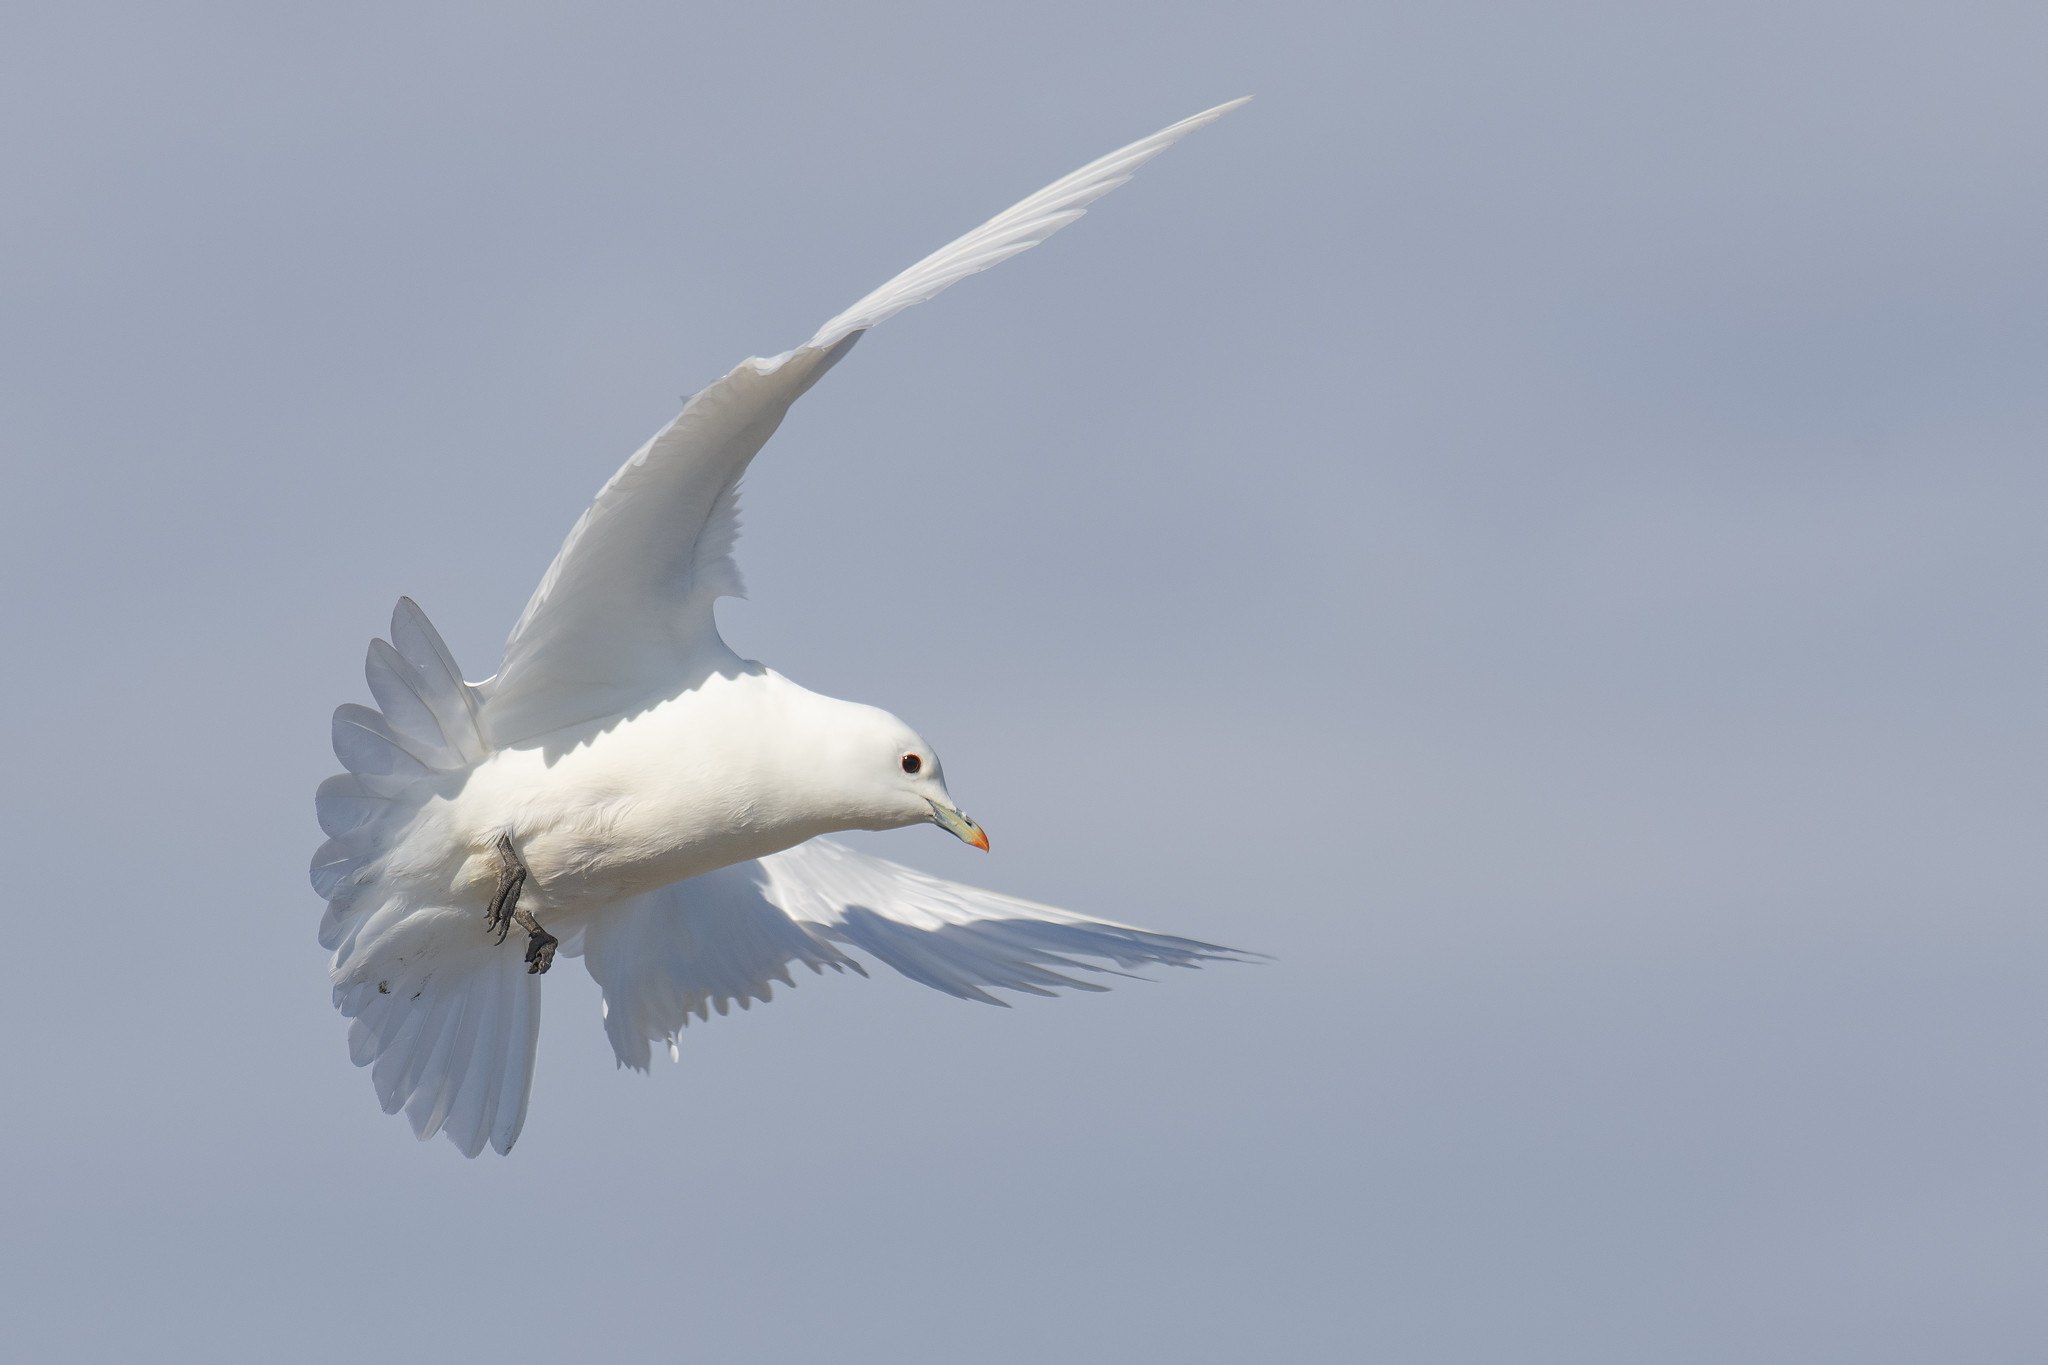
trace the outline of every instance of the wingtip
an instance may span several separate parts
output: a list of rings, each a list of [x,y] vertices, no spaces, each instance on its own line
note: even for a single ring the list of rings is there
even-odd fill
[[[1150,140],[1162,145],[1169,145],[1190,133],[1218,120],[1252,101],[1252,96],[1246,95],[1202,111],[1181,120],[1163,129]]]
[[[1184,122],[1188,124],[1197,125],[1216,120],[1252,102],[1253,95],[1245,95],[1218,105],[1192,116]]]

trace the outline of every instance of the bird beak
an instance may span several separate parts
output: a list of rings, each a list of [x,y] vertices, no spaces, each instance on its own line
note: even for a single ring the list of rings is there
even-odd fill
[[[932,810],[932,821],[965,842],[985,852],[989,850],[989,840],[983,829],[957,809],[936,801],[927,801]]]

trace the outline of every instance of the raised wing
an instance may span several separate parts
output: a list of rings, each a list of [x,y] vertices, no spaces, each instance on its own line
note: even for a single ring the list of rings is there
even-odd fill
[[[909,268],[825,323],[807,344],[807,348],[827,348],[933,296],[954,283],[1043,242],[1056,231],[1083,216],[1089,204],[1128,181],[1137,168],[1191,132],[1250,102],[1247,96],[1193,116],[1109,154],[1056,181]]]
[[[1252,954],[1106,921],[943,880],[822,839],[672,885],[617,907],[587,928],[580,950],[604,994],[606,1030],[621,1064],[645,1070],[655,1041],[670,1045],[689,1020],[771,999],[773,982],[794,985],[789,965],[865,971],[836,944],[859,949],[925,985],[962,998],[1005,1006],[994,989],[1049,996],[1063,989],[1107,990],[1089,975],[1156,964],[1193,968],[1206,961],[1247,960]]]
[[[711,607],[718,597],[739,595],[743,587],[730,553],[736,538],[738,480],[796,399],[838,361],[864,330],[968,276],[1044,241],[1173,142],[1245,103],[1243,99],[1203,112],[1091,163],[1021,202],[897,276],[825,324],[805,346],[772,358],[751,358],[689,400],[681,413],[611,477],[572,531],[517,622],[483,714],[489,742],[500,748],[571,725],[629,711],[682,685],[693,673],[731,658],[716,633]]]

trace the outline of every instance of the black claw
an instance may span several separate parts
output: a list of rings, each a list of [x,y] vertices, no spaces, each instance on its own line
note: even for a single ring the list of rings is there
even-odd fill
[[[530,935],[526,958],[529,974],[542,974],[547,972],[552,964],[558,944],[556,937],[543,931],[535,931]]]
[[[495,845],[501,864],[500,880],[486,914],[486,932],[495,932],[497,944],[503,944],[515,923],[529,933],[529,942],[525,957],[529,974],[543,974],[551,967],[559,940],[543,929],[533,915],[518,905],[519,894],[529,874],[507,835],[500,834]]]
[[[528,874],[526,868],[514,849],[508,835],[501,834],[495,843],[501,865],[499,882],[486,914],[486,932],[496,934],[496,943],[503,944],[514,921],[518,898]]]

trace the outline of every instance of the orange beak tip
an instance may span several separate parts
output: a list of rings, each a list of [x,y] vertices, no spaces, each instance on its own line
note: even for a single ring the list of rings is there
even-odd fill
[[[989,840],[985,831],[977,827],[972,844],[983,852],[988,852],[990,848]]]

